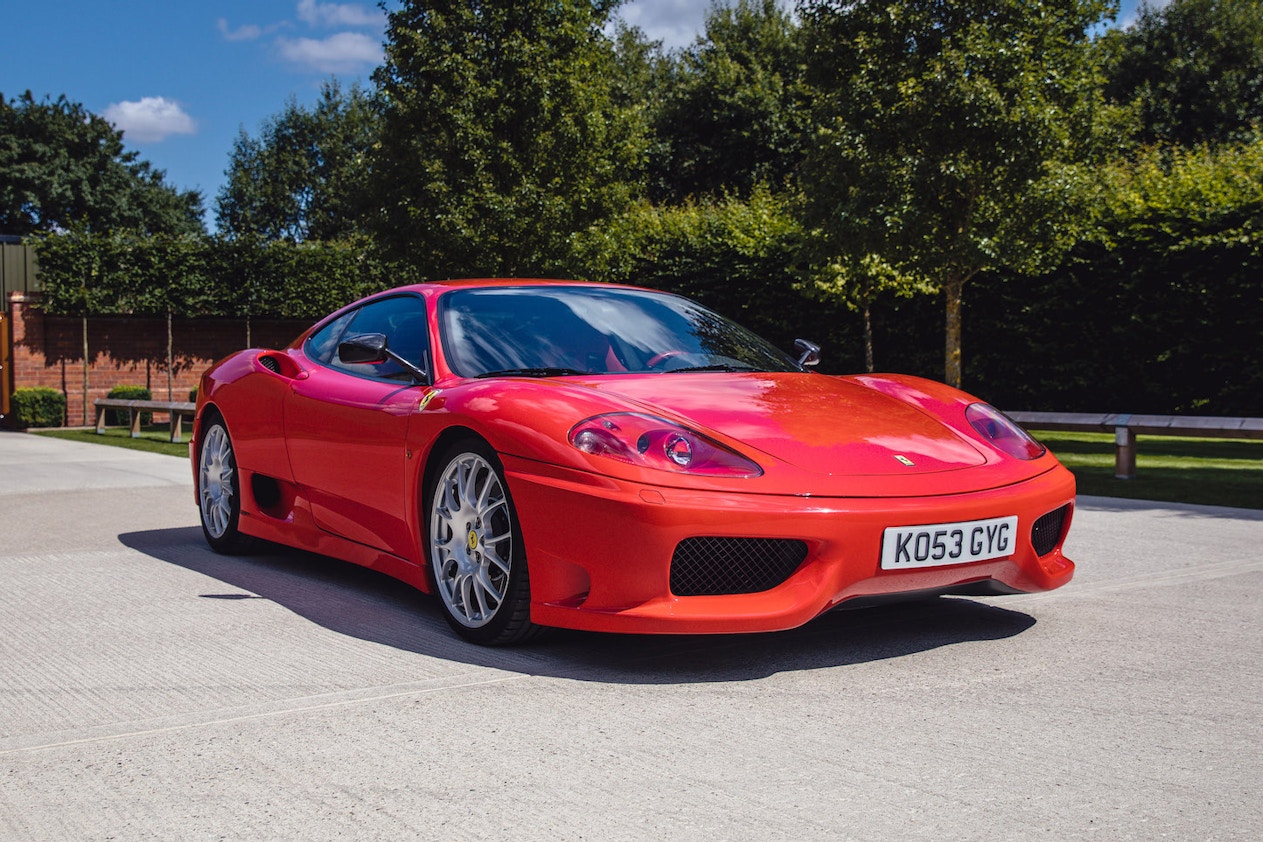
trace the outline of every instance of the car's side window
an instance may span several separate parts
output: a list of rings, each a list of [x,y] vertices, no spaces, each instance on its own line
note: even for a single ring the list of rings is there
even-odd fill
[[[359,310],[355,310],[344,314],[330,322],[310,337],[307,342],[306,354],[310,359],[327,365],[330,364],[336,354],[337,346],[345,332],[347,327]]]
[[[392,359],[379,364],[357,364],[341,362],[336,352],[336,344],[354,336],[366,334],[383,334],[386,338],[389,349],[423,370],[428,370],[427,361],[429,346],[425,302],[416,295],[399,295],[370,302],[353,313],[350,323],[335,342],[328,364],[339,370],[376,379],[411,381],[413,375]]]

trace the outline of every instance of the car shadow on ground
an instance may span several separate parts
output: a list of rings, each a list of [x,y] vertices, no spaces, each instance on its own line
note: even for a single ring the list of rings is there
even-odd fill
[[[1020,634],[1036,624],[1028,614],[965,598],[943,598],[850,611],[833,611],[800,628],[783,632],[745,635],[621,635],[552,630],[527,646],[495,649],[476,646],[457,639],[447,626],[436,600],[382,574],[330,558],[274,545],[255,555],[234,557],[217,555],[206,546],[199,527],[187,527],[120,534],[121,544],[154,558],[211,577],[217,584],[200,589],[194,598],[244,602],[253,598],[265,598],[330,631],[421,655],[519,673],[607,683],[666,684],[752,680],[783,672],[868,663],[964,643],[1002,639]]]

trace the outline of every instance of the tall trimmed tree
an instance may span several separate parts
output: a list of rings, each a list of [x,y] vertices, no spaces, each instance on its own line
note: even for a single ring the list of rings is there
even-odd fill
[[[1075,238],[1077,213],[1073,164],[1093,151],[1102,84],[1087,32],[1115,7],[1105,0],[815,0],[799,6],[808,42],[809,80],[816,98],[818,127],[802,183],[809,227],[819,234],[840,264],[856,268],[877,260],[908,276],[928,279],[943,295],[945,307],[945,381],[961,384],[961,312],[965,285],[981,271],[999,268],[1034,270],[1055,260]]]

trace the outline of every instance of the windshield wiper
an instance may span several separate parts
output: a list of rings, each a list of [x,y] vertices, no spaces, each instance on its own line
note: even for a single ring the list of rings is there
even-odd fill
[[[695,366],[670,369],[663,372],[664,373],[698,372],[711,371],[736,372],[748,372],[761,371],[764,369],[746,365],[720,364],[712,364],[714,365]]]
[[[477,379],[505,376],[511,376],[534,377],[538,378],[573,375],[585,375],[589,373],[569,368],[552,367],[540,367],[536,368],[522,368],[491,371],[476,375]]]

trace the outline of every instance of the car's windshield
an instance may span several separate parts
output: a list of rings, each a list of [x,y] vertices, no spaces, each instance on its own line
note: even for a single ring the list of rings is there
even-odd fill
[[[791,358],[751,332],[689,300],[669,294],[626,289],[579,286],[463,288],[442,295],[439,305],[442,339],[449,367],[458,375],[468,377],[516,374],[531,376],[697,371],[802,371]]]

